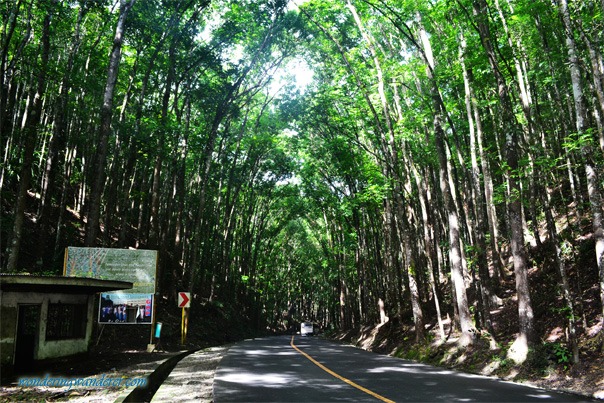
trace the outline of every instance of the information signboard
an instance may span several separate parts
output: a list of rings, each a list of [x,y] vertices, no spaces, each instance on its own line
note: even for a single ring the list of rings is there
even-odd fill
[[[104,293],[100,295],[99,323],[126,324],[151,324],[153,320],[153,298],[155,291],[155,287],[157,264],[157,251],[151,250],[141,250],[98,248],[67,247],[64,265],[64,275],[110,280],[133,282],[133,288],[129,290]]]

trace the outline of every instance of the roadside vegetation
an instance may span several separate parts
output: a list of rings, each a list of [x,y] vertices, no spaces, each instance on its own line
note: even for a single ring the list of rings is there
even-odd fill
[[[602,201],[604,173],[604,2],[596,0],[478,0],[437,1],[377,0],[316,1],[256,0],[118,0],[40,1],[18,0],[0,5],[0,98],[1,186],[0,272],[60,275],[66,246],[154,249],[159,251],[158,292],[167,324],[179,318],[172,310],[179,291],[192,292],[191,326],[205,338],[222,341],[268,332],[287,332],[304,319],[373,348],[379,338],[389,353],[502,376],[576,380],[583,375],[591,381],[593,394],[604,392],[604,224]],[[220,318],[207,327],[207,317]],[[167,326],[170,337],[178,330]]]

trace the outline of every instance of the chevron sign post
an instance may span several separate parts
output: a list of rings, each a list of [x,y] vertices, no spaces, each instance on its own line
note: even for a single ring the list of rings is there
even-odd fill
[[[178,297],[178,307],[181,308],[189,308],[190,306],[190,293],[186,292],[179,292]]]
[[[181,344],[185,345],[188,323],[188,317],[187,313],[188,313],[186,308],[190,307],[191,300],[190,293],[186,292],[179,292],[178,297],[178,307],[183,309],[182,310],[181,335]]]

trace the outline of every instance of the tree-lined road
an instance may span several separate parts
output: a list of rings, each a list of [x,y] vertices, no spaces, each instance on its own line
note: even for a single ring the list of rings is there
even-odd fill
[[[551,392],[475,375],[466,374],[385,356],[315,338],[295,337],[294,344],[300,351],[292,347],[289,335],[249,340],[237,344],[231,348],[223,359],[216,374],[214,384],[214,402],[289,402],[306,401],[310,402],[345,401],[489,401],[524,402],[529,401],[556,402],[581,401],[576,396]],[[310,357],[322,366],[315,365]]]
[[[575,376],[579,390],[596,396],[604,393],[600,363],[604,356],[597,340],[604,314],[604,170],[604,41],[603,30],[604,0],[444,0],[261,0],[111,1],[34,1],[12,0],[0,5],[0,142],[4,148],[0,162],[0,273],[64,274],[64,248],[72,246],[157,250],[156,296],[161,301],[183,290],[191,291],[193,308],[204,321],[190,320],[192,346],[249,331],[256,334],[304,319],[339,329],[373,325],[385,315],[405,314],[414,327],[405,348],[423,348],[414,341],[427,339],[427,325],[442,324],[448,312],[456,312],[448,325],[465,344],[481,334],[497,340],[513,361],[523,362],[531,349],[547,352],[547,358],[531,362],[531,371],[553,371],[556,377]],[[391,383],[412,389],[428,375],[411,364],[381,373],[353,364],[355,381],[385,388],[384,396],[407,397],[410,391],[389,390]],[[336,390],[354,388],[330,377],[285,343],[282,358],[302,361],[303,376],[285,367],[288,387],[327,383]],[[14,364],[19,325],[2,333],[0,362]],[[443,376],[427,370],[436,386],[420,392],[429,397],[444,390]],[[435,341],[445,341],[445,326],[439,326]],[[102,337],[110,349],[117,343],[110,337]]]

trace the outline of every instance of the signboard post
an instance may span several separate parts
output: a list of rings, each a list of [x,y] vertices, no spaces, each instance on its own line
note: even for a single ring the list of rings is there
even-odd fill
[[[188,324],[188,317],[186,309],[190,307],[190,293],[186,292],[179,292],[178,297],[178,307],[182,308],[181,334],[181,345],[184,345],[186,341],[186,337]]]

